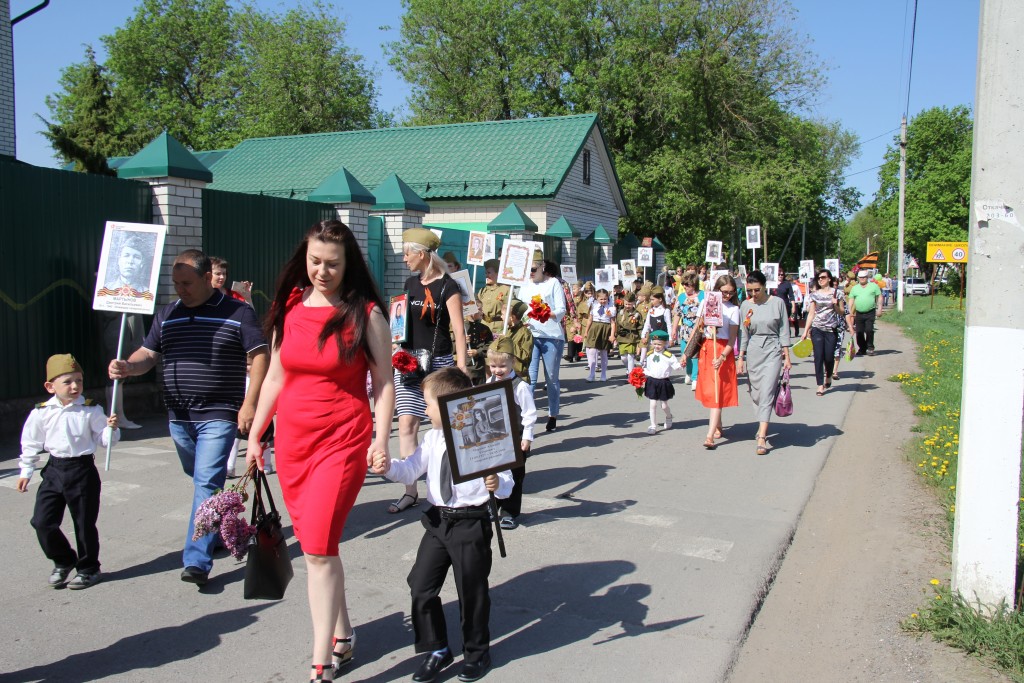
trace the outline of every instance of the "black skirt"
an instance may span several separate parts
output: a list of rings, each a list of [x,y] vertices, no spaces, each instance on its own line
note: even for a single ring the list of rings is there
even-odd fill
[[[675,394],[674,387],[669,378],[652,378],[648,377],[645,384],[644,390],[644,394],[649,400],[666,401],[672,399]]]

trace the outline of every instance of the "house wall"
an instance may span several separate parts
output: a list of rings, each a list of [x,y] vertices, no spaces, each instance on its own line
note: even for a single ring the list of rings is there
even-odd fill
[[[583,183],[583,155],[581,151],[568,175],[554,198],[547,203],[547,223],[537,222],[545,229],[564,215],[568,221],[586,237],[592,234],[598,224],[603,225],[611,236],[616,236],[620,212],[614,200],[613,189],[615,181],[602,162],[605,153],[596,128],[589,135],[584,149],[591,151],[591,182],[588,186]],[[610,249],[606,257],[610,259]]]
[[[513,200],[496,201],[492,199],[486,200],[445,201],[432,200],[428,201],[432,211],[425,216],[424,223],[439,222],[451,223],[468,222],[490,222],[506,209]],[[542,231],[550,224],[557,220],[557,216],[549,222],[546,208],[548,203],[546,200],[514,200],[516,204],[529,218],[535,222]]]
[[[0,0],[0,155],[16,156],[15,107],[14,100],[15,96],[13,50],[9,0]]]

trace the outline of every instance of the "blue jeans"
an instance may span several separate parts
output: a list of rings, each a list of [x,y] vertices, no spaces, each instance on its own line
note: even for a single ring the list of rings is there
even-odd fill
[[[543,359],[546,378],[546,389],[548,397],[548,411],[549,417],[557,417],[560,405],[560,393],[559,370],[565,344],[565,339],[534,337],[534,347],[529,368],[530,383],[532,388],[536,387],[539,374],[540,363]]]
[[[192,541],[195,514],[200,504],[225,486],[227,460],[236,436],[237,424],[223,419],[203,422],[170,421],[169,426],[170,435],[175,445],[184,473],[193,478],[194,490],[193,501],[183,555],[183,566],[192,566],[209,573],[213,566],[212,553],[218,537],[215,533],[208,534],[197,541]]]

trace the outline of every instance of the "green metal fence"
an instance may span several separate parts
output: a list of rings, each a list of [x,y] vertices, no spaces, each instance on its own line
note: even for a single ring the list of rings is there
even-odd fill
[[[533,236],[533,240],[542,243],[544,248],[545,259],[553,262],[558,265],[562,264],[562,239],[555,236],[541,234]]]
[[[87,388],[102,386],[106,381],[107,354],[102,341],[107,325],[119,325],[120,315],[94,312],[91,307],[97,269],[106,220],[151,223],[152,201],[149,185],[135,181],[42,168],[0,159],[0,239],[3,245],[4,268],[0,270],[0,393],[0,401],[37,396],[46,398],[43,386],[46,357],[56,353],[72,353],[83,366]]]
[[[577,277],[582,281],[593,280],[595,270],[602,266],[601,259],[601,245],[588,237],[577,242],[578,253],[577,258]]]
[[[272,300],[278,274],[307,230],[317,222],[336,217],[333,205],[275,197],[211,190],[203,191],[203,248],[206,253],[226,260],[230,263],[229,280],[253,282],[253,303],[259,316],[266,314]]]

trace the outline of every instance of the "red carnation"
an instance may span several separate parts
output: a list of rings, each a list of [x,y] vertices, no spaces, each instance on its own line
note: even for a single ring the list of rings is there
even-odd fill
[[[542,323],[546,323],[549,319],[551,315],[551,310],[549,305],[543,301],[540,295],[534,295],[531,299],[529,307],[528,317],[537,320]]]
[[[392,364],[394,368],[403,374],[408,374],[417,370],[419,366],[417,359],[405,351],[399,350],[393,355]]]
[[[642,396],[647,377],[641,367],[637,366],[629,373],[628,380],[629,384],[634,387],[638,398]]]

